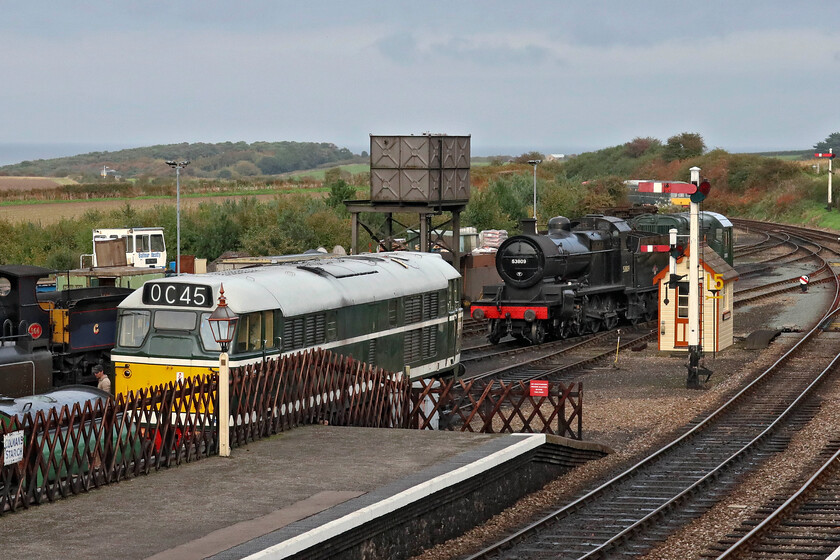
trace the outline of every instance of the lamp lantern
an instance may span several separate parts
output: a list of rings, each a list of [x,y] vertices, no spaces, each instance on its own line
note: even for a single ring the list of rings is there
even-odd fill
[[[230,456],[230,441],[229,436],[230,414],[229,388],[230,380],[228,353],[229,344],[233,340],[235,328],[239,318],[227,305],[224,293],[223,285],[220,285],[219,302],[216,308],[211,314],[208,320],[214,340],[221,346],[219,361],[218,404],[219,448],[219,455],[225,457]]]

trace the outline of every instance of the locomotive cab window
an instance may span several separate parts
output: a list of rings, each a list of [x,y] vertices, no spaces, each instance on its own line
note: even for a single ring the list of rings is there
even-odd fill
[[[448,281],[448,301],[449,311],[455,311],[461,307],[461,300],[459,286],[460,288],[459,279],[452,279]]]
[[[275,348],[277,341],[275,337],[274,322],[274,311],[268,311],[249,313],[241,316],[237,327],[236,352],[244,352]]]
[[[138,348],[142,345],[150,329],[150,319],[151,313],[148,311],[122,311],[119,316],[118,321],[119,339],[118,344],[123,347],[132,348]]]
[[[215,340],[208,320],[211,314],[212,313],[202,313],[200,320],[200,333],[201,343],[205,351],[221,351],[221,347]]]
[[[196,327],[196,315],[194,312],[159,310],[157,310],[154,316],[154,327],[158,330],[167,330],[194,331]]]

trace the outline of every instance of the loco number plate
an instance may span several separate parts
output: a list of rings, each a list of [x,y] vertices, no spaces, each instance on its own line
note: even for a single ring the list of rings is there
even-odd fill
[[[142,300],[145,305],[160,305],[184,307],[213,307],[212,291],[210,286],[178,283],[146,283],[143,288]]]

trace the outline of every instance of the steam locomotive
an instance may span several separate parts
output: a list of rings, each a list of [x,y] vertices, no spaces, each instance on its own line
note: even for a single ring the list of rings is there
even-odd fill
[[[647,246],[668,245],[668,236],[658,233],[635,230],[622,218],[591,214],[572,222],[563,216],[549,219],[547,236],[536,233],[534,220],[523,220],[523,234],[511,237],[501,244],[496,255],[496,269],[505,284],[484,286],[481,298],[471,305],[471,317],[480,320],[488,320],[488,339],[495,344],[506,335],[537,345],[549,339],[559,339],[616,327],[621,320],[633,323],[654,319],[657,311],[657,287],[653,283],[654,276],[668,265],[669,252],[647,252]]]
[[[37,292],[38,280],[49,276],[53,271],[45,268],[26,265],[0,265],[0,321],[2,328],[0,335],[0,395],[15,397],[42,393],[58,386],[95,382],[90,368],[98,364],[110,369],[109,353],[115,342],[117,306],[133,289],[108,286],[72,289],[48,292]]]

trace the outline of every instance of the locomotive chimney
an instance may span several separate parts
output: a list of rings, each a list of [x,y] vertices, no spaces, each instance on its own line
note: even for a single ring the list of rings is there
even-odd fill
[[[521,227],[523,235],[537,235],[536,224],[536,218],[526,218],[521,220]]]

